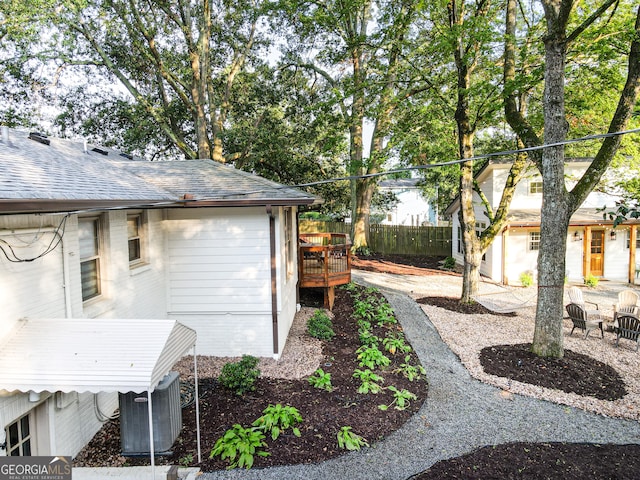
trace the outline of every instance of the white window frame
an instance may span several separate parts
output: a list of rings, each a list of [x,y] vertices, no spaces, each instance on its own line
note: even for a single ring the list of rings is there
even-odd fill
[[[285,208],[283,214],[284,219],[283,223],[284,229],[285,253],[286,271],[286,276],[287,280],[293,276],[294,272],[294,258],[295,252],[293,238],[293,208]]]
[[[528,237],[528,250],[531,251],[539,251],[540,245],[540,231],[530,231]]]
[[[542,180],[538,179],[534,180],[529,181],[529,194],[532,195],[537,195],[542,194],[543,188],[543,184]]]
[[[101,237],[102,224],[99,217],[82,217],[78,219],[79,228],[81,223],[93,223],[94,229],[95,253],[85,256],[80,251],[81,286],[83,302],[87,302],[101,296],[102,294],[101,267],[103,246]],[[82,265],[91,262],[95,262],[95,275],[96,289],[95,293],[85,296],[85,291],[82,280]]]
[[[145,212],[140,211],[138,212],[132,212],[127,214],[126,222],[127,228],[127,248],[130,268],[133,269],[148,263],[147,252],[147,240],[148,222]],[[131,242],[137,242],[138,250],[138,256],[131,259]],[[130,220],[136,222],[137,231],[135,235],[131,235],[129,228],[129,224]]]
[[[6,442],[6,454],[9,456],[29,456],[34,455],[34,444],[33,431],[30,413],[27,414],[19,418],[15,421],[11,423],[5,428]],[[15,427],[17,435],[17,441],[13,442],[10,433],[11,427]],[[25,453],[25,446],[29,449]],[[24,432],[26,424],[27,433]]]

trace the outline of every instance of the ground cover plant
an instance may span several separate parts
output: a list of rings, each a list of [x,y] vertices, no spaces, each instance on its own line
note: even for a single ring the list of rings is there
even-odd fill
[[[203,448],[203,463],[197,464],[194,404],[183,409],[183,432],[174,445],[172,455],[157,458],[158,464],[198,465],[204,472],[232,467],[243,468],[317,462],[371,445],[398,429],[419,409],[426,398],[428,386],[424,372],[384,297],[377,291],[352,284],[337,291],[330,328],[335,335],[323,341],[323,359],[320,366],[312,376],[298,380],[287,380],[258,377],[254,379],[255,365],[251,357],[245,358],[227,368],[230,378],[226,389],[217,378],[200,378],[201,441]],[[108,422],[75,460],[74,466],[97,466],[120,465],[119,420]],[[358,349],[362,347],[360,335],[365,329],[369,337],[379,338],[376,349],[358,359]],[[395,339],[396,354],[384,349],[383,342],[385,338]],[[127,465],[139,465],[149,463],[147,458],[127,458]],[[316,306],[322,303],[322,291],[306,300]],[[354,302],[359,302],[363,317],[354,316]],[[327,324],[322,318],[318,324]]]

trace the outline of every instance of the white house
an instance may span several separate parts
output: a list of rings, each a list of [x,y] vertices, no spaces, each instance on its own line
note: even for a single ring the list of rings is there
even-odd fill
[[[614,229],[612,221],[604,220],[602,213],[596,210],[605,206],[613,207],[616,197],[593,191],[571,218],[567,240],[566,274],[569,281],[581,282],[590,275],[604,279],[633,283],[637,281],[636,250],[638,239],[636,222],[620,225]],[[537,255],[540,239],[540,213],[542,198],[542,179],[537,170],[532,168],[531,173],[517,185],[511,204],[508,224],[488,249],[481,264],[481,274],[503,284],[518,284],[523,273],[530,273],[535,280],[537,273]],[[491,160],[476,175],[477,182],[494,210],[498,206],[511,163]],[[445,210],[452,218],[452,254],[459,263],[463,262],[461,233],[459,215],[459,198]],[[590,163],[590,159],[568,159],[565,168],[567,188],[570,189],[578,177],[582,175]],[[474,205],[476,217],[476,229],[481,232],[489,223],[478,195],[474,193]]]
[[[101,427],[100,419],[117,407],[117,396],[112,393],[127,386],[134,369],[144,363],[142,386],[148,378],[152,389],[157,383],[159,374],[170,368],[194,342],[199,355],[235,356],[245,354],[278,358],[282,351],[296,311],[297,291],[297,207],[317,201],[314,196],[208,160],[148,162],[105,148],[4,128],[0,140],[0,299],[4,309],[0,322],[0,367],[0,445],[0,454],[75,455]],[[52,370],[73,345],[92,340],[76,326],[79,318],[95,323],[94,336],[102,331],[104,343],[94,350],[93,364],[119,363],[133,355],[130,368],[113,367],[115,379],[95,374],[96,378],[81,381],[82,362],[74,369],[66,363],[71,379],[63,383]],[[66,349],[50,347],[50,367],[39,355],[20,357],[11,347],[28,349],[44,339],[37,335],[26,338],[20,333],[42,321],[53,323]],[[167,332],[159,338],[151,333],[127,352],[117,338],[141,333],[145,329]],[[28,363],[33,376],[23,380],[20,373]]]
[[[395,195],[398,201],[396,205],[389,211],[383,212],[384,216],[380,223],[384,225],[397,225],[412,226],[437,225],[437,213],[433,205],[424,196],[418,184],[421,179],[413,178],[407,179],[393,179],[383,180],[379,182],[379,188],[381,192],[390,192]]]

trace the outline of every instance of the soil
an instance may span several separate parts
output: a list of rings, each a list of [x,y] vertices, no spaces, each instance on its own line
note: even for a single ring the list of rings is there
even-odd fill
[[[349,426],[371,444],[398,429],[418,410],[426,398],[428,385],[425,381],[411,382],[393,371],[404,361],[404,354],[392,356],[393,365],[380,374],[385,378],[384,384],[406,389],[418,395],[406,410],[380,410],[377,405],[393,403],[391,392],[387,390],[377,395],[356,393],[359,383],[351,375],[358,366],[355,351],[361,344],[352,318],[353,300],[346,290],[338,290],[336,297],[333,323],[337,336],[331,341],[323,343],[323,369],[331,374],[332,393],[311,387],[306,379],[296,381],[259,378],[255,391],[239,397],[216,384],[216,378],[200,378],[203,458],[223,433],[234,424],[248,426],[259,417],[268,405],[278,403],[295,406],[303,417],[300,439],[287,432],[276,440],[266,439],[268,458],[257,457],[254,467],[319,462],[344,453],[337,445],[336,432],[343,426]],[[443,479],[536,479],[559,478],[574,480],[609,478],[623,479],[640,478],[640,445],[537,443],[514,443],[480,448],[467,455],[439,462],[411,479],[418,480]],[[566,351],[563,360],[542,359],[530,353],[528,344],[492,346],[481,351],[483,369],[493,374],[536,385],[549,386],[566,391],[599,398],[619,398],[626,393],[623,388],[614,389],[617,373],[590,357]],[[116,420],[107,423],[75,460],[75,466],[140,465],[147,460],[120,457],[119,424]],[[388,273],[419,275],[460,274],[441,270],[443,257],[409,257],[373,255],[354,259],[353,268]],[[194,406],[183,409],[183,433],[174,445],[173,454],[157,459],[157,463],[195,465]],[[481,304],[461,305],[457,299],[448,297],[425,297],[417,301],[443,307],[460,314],[489,312]],[[204,471],[226,468],[229,463],[216,459],[206,459],[198,466]],[[306,295],[301,301],[311,306],[320,306],[321,298]],[[417,358],[412,354],[411,363],[417,363]]]

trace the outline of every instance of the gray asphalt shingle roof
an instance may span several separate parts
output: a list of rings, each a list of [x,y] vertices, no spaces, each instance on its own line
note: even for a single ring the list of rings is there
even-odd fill
[[[186,193],[195,200],[214,200],[213,204],[312,204],[316,197],[294,188],[285,186],[210,160],[200,160],[152,162],[124,157],[117,151],[99,146],[107,155],[91,150],[95,147],[90,145],[85,149],[83,142],[48,137],[49,145],[30,139],[27,131],[9,130],[8,143],[5,135],[6,129],[0,137],[0,204],[6,205],[5,211],[11,210],[8,205],[22,203],[22,208],[14,207],[14,211],[35,211],[119,205],[125,206],[137,203],[143,205],[180,202]]]

